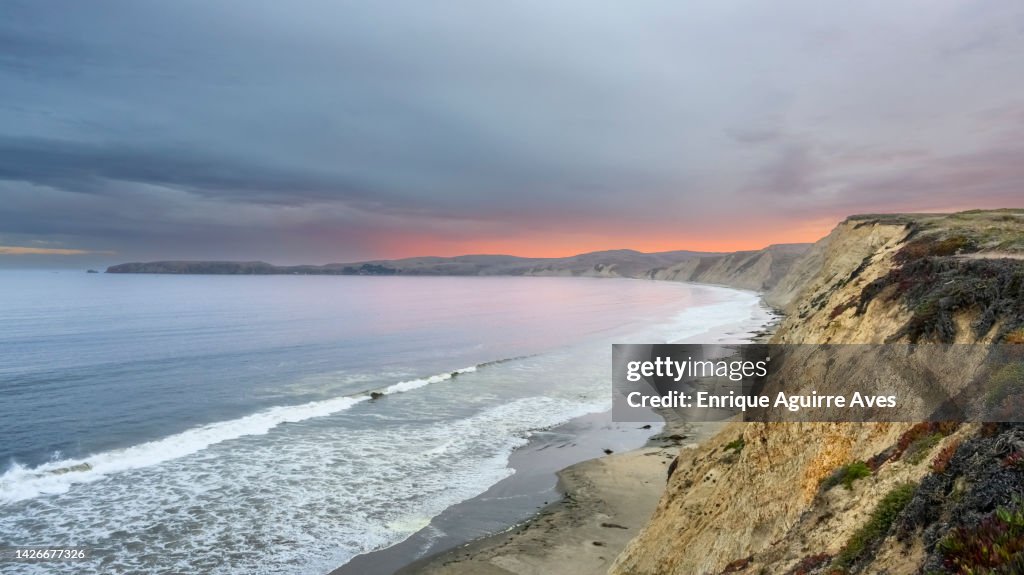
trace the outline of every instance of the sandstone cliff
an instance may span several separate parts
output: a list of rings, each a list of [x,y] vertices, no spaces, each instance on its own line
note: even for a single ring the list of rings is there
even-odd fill
[[[686,281],[726,285],[748,290],[765,291],[774,288],[779,281],[786,276],[790,268],[808,249],[807,244],[780,244],[769,246],[760,250],[735,252],[730,254],[700,257],[696,257],[669,267],[650,270],[646,276],[653,279],[675,281]]]
[[[1024,495],[1024,430],[1012,425],[801,423],[733,423],[707,445],[681,453],[651,522],[620,556],[610,571],[614,575],[828,573],[1024,573],[1024,505],[1016,497]],[[1024,210],[1001,210],[943,215],[860,216],[849,218],[794,262],[764,295],[768,302],[784,309],[787,316],[772,339],[777,343],[980,342],[1024,343]]]

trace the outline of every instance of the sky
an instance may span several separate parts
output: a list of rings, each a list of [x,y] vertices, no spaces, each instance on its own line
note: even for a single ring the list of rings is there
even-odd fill
[[[165,0],[0,0],[0,266],[98,264],[161,259],[256,259],[285,264],[473,253],[558,256],[603,249],[727,251],[818,239],[850,213],[1024,207],[1024,4],[1018,0],[806,1],[519,1]]]

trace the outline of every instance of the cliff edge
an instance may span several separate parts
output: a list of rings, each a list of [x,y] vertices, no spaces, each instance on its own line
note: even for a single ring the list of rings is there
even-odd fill
[[[609,572],[616,575],[907,573],[1024,573],[1024,429],[1012,424],[963,425],[952,423],[732,423],[710,442],[679,454],[653,519],[617,559]],[[795,260],[765,294],[766,301],[785,310],[786,316],[773,337],[773,343],[991,342],[1024,344],[1024,210],[998,210],[940,214],[852,216]],[[936,385],[957,386],[957,382],[936,381]]]

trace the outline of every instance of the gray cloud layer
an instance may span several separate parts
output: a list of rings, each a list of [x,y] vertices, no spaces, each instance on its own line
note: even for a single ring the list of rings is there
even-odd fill
[[[125,257],[260,257],[282,261],[329,261],[413,252],[383,238],[424,237],[456,246],[474,237],[512,238],[533,233],[561,243],[579,234],[605,233],[625,247],[642,232],[742,233],[754,226],[782,239],[796,221],[842,217],[850,212],[1020,205],[1024,158],[1024,5],[1016,1],[876,2],[705,2],[362,2],[225,0],[45,2],[7,0],[0,28],[0,246],[52,240],[72,248],[116,250]]]

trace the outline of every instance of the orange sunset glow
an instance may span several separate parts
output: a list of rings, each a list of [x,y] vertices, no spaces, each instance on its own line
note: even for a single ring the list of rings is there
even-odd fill
[[[511,237],[446,239],[429,235],[392,236],[375,238],[382,258],[397,258],[431,256],[447,257],[470,254],[501,254],[525,257],[564,257],[590,252],[620,249],[629,249],[649,253],[683,250],[711,252],[727,252],[760,249],[769,245],[787,243],[813,243],[826,235],[842,218],[818,218],[781,229],[775,222],[750,225],[743,234],[732,233],[710,234],[685,229],[661,231],[649,233],[638,232],[632,235],[619,234],[614,236],[590,232],[550,231],[533,235],[518,235]]]

